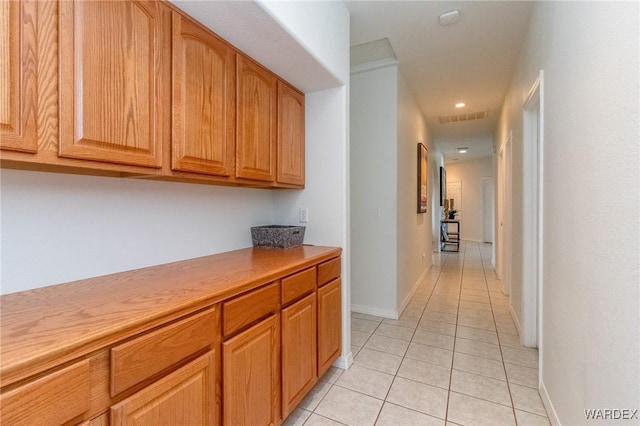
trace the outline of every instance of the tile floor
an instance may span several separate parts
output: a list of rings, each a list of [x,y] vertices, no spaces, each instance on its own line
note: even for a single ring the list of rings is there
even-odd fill
[[[332,368],[286,420],[285,425],[396,425],[550,425],[537,389],[537,350],[520,346],[517,332],[508,309],[508,298],[501,293],[501,282],[496,278],[490,262],[491,245],[463,242],[459,253],[440,254],[435,257],[433,266],[398,320],[392,320],[356,313],[352,314],[352,351],[355,359],[349,371]]]

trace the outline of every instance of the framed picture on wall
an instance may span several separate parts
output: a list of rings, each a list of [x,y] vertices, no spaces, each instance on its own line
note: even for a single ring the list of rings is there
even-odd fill
[[[427,166],[428,152],[426,147],[422,143],[418,143],[418,148],[417,187],[417,202],[418,206],[417,213],[427,213]]]
[[[446,174],[446,170],[444,167],[440,167],[440,206],[444,206],[445,205],[445,201],[447,198]]]

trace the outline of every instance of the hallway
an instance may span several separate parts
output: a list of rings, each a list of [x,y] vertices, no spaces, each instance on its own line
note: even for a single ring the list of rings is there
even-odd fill
[[[434,264],[400,318],[392,320],[356,313],[352,314],[352,349],[355,361],[349,370],[331,369],[287,420],[285,425],[446,425],[471,425],[476,424],[499,425],[549,425],[548,419],[537,390],[538,353],[536,349],[525,348],[519,345],[517,333],[508,309],[508,298],[501,293],[501,283],[495,276],[491,263],[491,245],[463,242],[460,253],[443,253],[434,255]]]

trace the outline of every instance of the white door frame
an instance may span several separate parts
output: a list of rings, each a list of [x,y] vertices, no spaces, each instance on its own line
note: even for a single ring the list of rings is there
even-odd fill
[[[523,308],[521,341],[523,345],[531,347],[541,347],[542,319],[542,234],[543,170],[544,102],[543,71],[541,70],[538,77],[532,86],[523,104],[523,253],[522,304]]]
[[[511,294],[512,249],[511,244],[512,228],[511,223],[512,207],[512,174],[511,167],[512,161],[511,157],[512,147],[512,131],[510,130],[504,142],[500,146],[498,153],[498,207],[496,217],[497,221],[496,225],[497,263],[496,271],[498,278],[502,280],[503,292],[506,296]]]

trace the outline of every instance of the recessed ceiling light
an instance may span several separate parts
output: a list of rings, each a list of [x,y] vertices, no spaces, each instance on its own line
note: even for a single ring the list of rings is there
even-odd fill
[[[467,153],[468,149],[468,147],[458,147],[457,149],[458,153],[462,154]]]
[[[458,102],[460,103],[456,103],[455,106],[457,108],[461,108],[466,106],[467,105],[463,102]]]

